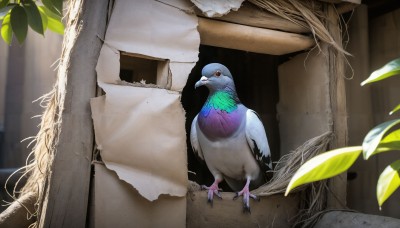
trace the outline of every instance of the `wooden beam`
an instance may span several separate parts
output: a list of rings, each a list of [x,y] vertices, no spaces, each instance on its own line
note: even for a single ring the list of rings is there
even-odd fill
[[[93,127],[89,103],[89,99],[96,95],[96,73],[95,68],[105,32],[109,0],[92,1],[88,0],[74,0],[68,2],[70,12],[63,43],[63,50],[58,73],[58,105],[62,112],[61,130],[56,147],[56,151],[52,165],[50,177],[47,181],[46,189],[39,220],[39,227],[71,227],[78,228],[86,226],[93,145]]]
[[[245,25],[255,27],[271,29],[296,33],[311,33],[310,29],[298,25],[292,22],[262,9],[248,2],[244,2],[238,11],[233,11],[221,17],[215,17],[211,19],[216,20],[223,21],[236,24]],[[205,17],[201,11],[196,9],[195,11],[198,16],[205,18]]]
[[[199,18],[199,23],[198,30],[200,33],[201,44],[209,45],[258,53],[277,55],[281,55],[299,51],[306,50],[314,46],[315,44],[314,40],[310,37],[292,33],[278,31],[274,30],[241,25],[203,18]]]
[[[30,214],[28,213],[33,214],[35,210],[34,206],[36,202],[37,196],[35,193],[27,193],[16,201],[13,202],[5,211],[0,214],[0,227],[29,227],[34,221],[35,217],[31,216],[27,216]]]
[[[347,113],[346,102],[345,77],[345,56],[337,52],[337,50],[330,46],[328,46],[329,53],[328,57],[330,80],[330,85],[331,107],[332,112],[334,137],[330,145],[329,145],[331,149],[347,146],[348,136]],[[329,187],[332,193],[328,195],[328,208],[344,208],[346,205],[347,172],[329,180]],[[327,17],[327,27],[334,40],[340,45],[342,42],[342,36],[339,24],[339,16],[332,5],[328,5],[325,10]]]
[[[222,200],[215,197],[212,208],[207,201],[207,191],[196,191],[194,192],[189,192],[187,198],[187,227],[195,228],[208,227],[270,227],[292,227],[294,221],[294,217],[298,214],[300,198],[298,195],[294,194],[285,197],[279,194],[261,198],[260,203],[251,199],[250,205],[251,207],[251,214],[243,213],[243,204],[241,196],[238,200],[232,200],[236,193],[228,192],[221,192]]]

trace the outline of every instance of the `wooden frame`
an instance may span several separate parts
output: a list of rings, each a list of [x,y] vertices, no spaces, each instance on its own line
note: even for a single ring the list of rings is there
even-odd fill
[[[96,75],[95,68],[105,32],[109,0],[96,1],[80,0],[75,0],[70,3],[68,26],[65,32],[64,45],[61,63],[58,74],[58,82],[61,88],[59,98],[62,114],[61,132],[59,136],[57,148],[51,168],[52,171],[46,185],[45,196],[38,218],[39,227],[85,227],[87,216],[93,145],[93,126],[89,104],[89,99],[96,95]]]

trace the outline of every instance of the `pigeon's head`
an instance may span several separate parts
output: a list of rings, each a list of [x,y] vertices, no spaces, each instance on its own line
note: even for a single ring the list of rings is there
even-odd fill
[[[202,69],[202,76],[200,80],[195,84],[195,88],[205,85],[210,91],[229,89],[234,90],[235,88],[233,79],[231,74],[228,68],[221,64],[217,63],[211,63],[207,65]]]

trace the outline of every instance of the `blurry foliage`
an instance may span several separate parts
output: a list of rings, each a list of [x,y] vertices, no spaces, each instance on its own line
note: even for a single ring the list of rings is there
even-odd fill
[[[25,41],[29,27],[34,31],[42,35],[48,29],[59,34],[63,34],[64,30],[64,26],[62,22],[62,18],[63,0],[43,0],[39,1],[29,0],[0,0],[0,12],[1,36],[6,43],[10,45],[14,35],[20,44],[21,44]]]
[[[290,191],[299,186],[305,184],[329,178],[341,174],[350,168],[362,153],[365,160],[369,159],[373,155],[390,151],[400,151],[400,129],[397,128],[400,124],[400,119],[394,119],[378,125],[368,132],[363,141],[362,146],[348,147],[332,150],[321,154],[314,157],[302,165],[292,178],[286,190],[286,196]],[[379,177],[377,185],[377,200],[380,207],[391,196],[393,192],[399,188],[400,184],[400,160],[396,160],[386,167]],[[377,82],[392,76],[400,75],[400,57],[388,63],[381,68],[373,72],[361,85]],[[397,105],[389,114],[391,115],[400,109],[400,105]]]

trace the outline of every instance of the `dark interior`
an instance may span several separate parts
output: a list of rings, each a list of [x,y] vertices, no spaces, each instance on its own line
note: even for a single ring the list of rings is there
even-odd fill
[[[209,63],[216,62],[223,64],[228,67],[234,78],[238,95],[242,103],[249,108],[255,110],[261,118],[265,127],[272,155],[273,162],[279,160],[280,143],[276,105],[279,100],[278,71],[278,65],[287,60],[289,56],[277,56],[253,53],[242,51],[201,45],[200,48],[199,60],[189,76],[187,83],[182,93],[182,103],[185,110],[187,119],[186,124],[188,152],[189,179],[200,184],[209,185],[213,182],[213,178],[204,161],[198,159],[191,148],[189,135],[192,121],[202,107],[208,95],[208,91],[206,87],[201,87],[195,90],[194,85],[201,77],[201,71],[204,66]],[[224,191],[230,190],[226,183],[221,183],[221,186]]]

